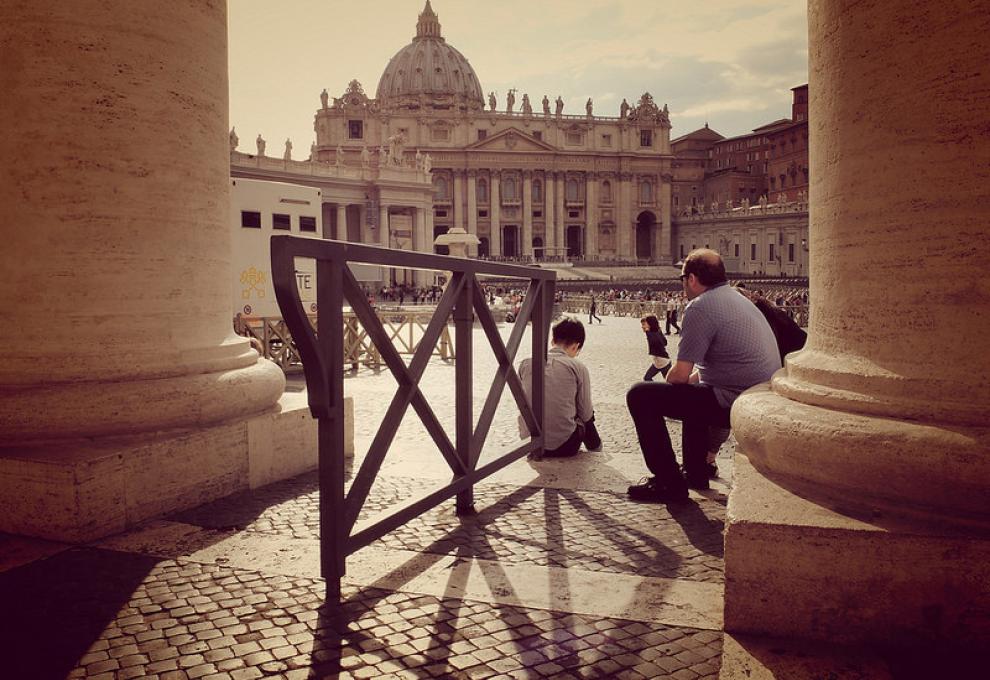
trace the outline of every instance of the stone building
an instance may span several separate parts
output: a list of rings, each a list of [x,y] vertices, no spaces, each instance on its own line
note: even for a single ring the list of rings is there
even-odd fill
[[[806,84],[792,89],[792,116],[760,126],[748,134],[726,138],[706,126],[671,141],[674,156],[673,213],[673,244],[675,257],[682,258],[695,247],[715,247],[725,258],[730,272],[805,277],[808,271],[808,221],[807,194],[809,178],[808,137],[808,88]]]
[[[412,215],[414,236],[411,248],[427,250],[434,237],[458,225],[481,240],[472,254],[495,257],[543,259],[561,257],[610,260],[671,262],[671,155],[669,139],[670,122],[666,106],[660,108],[648,93],[609,116],[595,115],[590,99],[580,114],[564,114],[563,100],[509,92],[501,110],[493,92],[485,98],[480,81],[467,59],[443,38],[440,23],[428,0],[418,20],[414,39],[394,55],[382,73],[374,99],[354,80],[339,97],[324,97],[315,118],[317,160],[349,166],[360,165],[363,157],[380,166],[428,165],[434,189],[434,210]]]

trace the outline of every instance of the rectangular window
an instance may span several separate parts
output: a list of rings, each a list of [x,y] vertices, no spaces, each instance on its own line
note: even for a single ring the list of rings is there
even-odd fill
[[[300,228],[300,232],[316,232],[316,218],[312,216],[300,216],[299,220]]]
[[[567,132],[565,139],[566,143],[570,145],[580,145],[582,142],[582,137],[581,133],[575,132]]]
[[[684,244],[680,244],[679,248],[680,254],[680,259],[683,259],[685,256],[685,249]]]
[[[641,147],[653,147],[653,141],[652,130],[641,130],[641,134],[640,143]]]
[[[792,243],[788,243],[788,262],[795,262],[795,245]]]
[[[483,218],[488,217],[488,210],[479,210],[478,212],[478,216]]]
[[[740,255],[740,245],[735,243],[734,248],[734,257],[738,258]]]
[[[541,217],[544,215],[543,214],[542,210],[534,210],[533,212],[533,216],[536,217]]]
[[[486,130],[481,129],[477,130],[477,140],[481,141],[487,138],[487,130]]]
[[[569,218],[578,218],[579,216],[579,212],[577,211],[569,211],[568,214]]]
[[[754,262],[757,260],[757,246],[755,243],[751,243],[751,255],[750,260]]]
[[[254,228],[261,229],[261,213],[253,211],[241,211],[241,222],[243,228]]]
[[[775,244],[771,243],[768,248],[768,260],[770,261],[774,261],[775,259]]]
[[[605,147],[612,147],[612,134],[602,134],[602,145]]]
[[[542,131],[535,131],[531,134],[533,134],[534,139],[542,141]]]
[[[433,128],[431,131],[431,141],[445,141],[449,140],[450,134],[449,129],[445,128]]]
[[[438,217],[447,217],[447,211],[445,210],[436,210],[435,212],[435,216]]]
[[[273,228],[277,230],[291,230],[291,219],[290,215],[284,214],[273,214]]]
[[[363,121],[359,120],[348,120],[348,139],[363,139]]]

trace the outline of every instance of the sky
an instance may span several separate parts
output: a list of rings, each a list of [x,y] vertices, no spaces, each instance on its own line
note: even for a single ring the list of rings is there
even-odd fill
[[[758,126],[790,115],[791,88],[807,82],[807,2],[792,0],[431,0],[446,40],[469,60],[485,92],[496,91],[499,109],[504,109],[506,90],[517,88],[517,102],[527,92],[537,109],[544,93],[565,100],[564,113],[583,114],[586,100],[592,98],[595,114],[616,116],[623,97],[634,105],[645,91],[660,105],[669,105],[673,139],[707,124],[726,137],[746,133]],[[313,120],[323,88],[336,97],[356,78],[371,98],[390,58],[411,41],[425,0],[228,0],[230,119],[241,141],[241,150],[253,151],[255,136],[260,133],[279,154],[286,137],[292,140],[297,158],[304,158],[314,137]]]

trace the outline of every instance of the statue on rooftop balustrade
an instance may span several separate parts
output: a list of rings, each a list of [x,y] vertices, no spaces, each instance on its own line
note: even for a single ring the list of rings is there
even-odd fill
[[[266,142],[263,138],[260,133],[259,133],[256,139],[257,153],[258,156],[264,156],[266,148]]]
[[[514,108],[515,100],[515,93],[516,89],[514,88],[508,91],[507,96],[506,110],[508,113],[512,113]]]
[[[563,113],[564,103],[561,96],[558,95],[555,102],[555,116],[559,116]]]
[[[529,99],[528,94],[524,94],[522,101],[522,110],[525,115],[531,115],[533,111]]]
[[[630,106],[624,97],[620,106],[620,118],[624,119],[627,117],[630,107]]]
[[[497,106],[497,102],[495,92],[493,91],[489,93],[488,100],[490,109],[492,112],[496,111]]]
[[[329,96],[327,90],[324,88],[320,95],[322,109],[327,109],[328,107]]]
[[[287,138],[285,142],[285,148],[283,156],[283,160],[287,161],[291,161],[291,154],[293,146],[289,138]]]
[[[593,103],[592,98],[588,98],[587,102],[586,103],[586,110],[587,116],[591,117],[593,114]]]
[[[232,127],[229,135],[230,151],[233,152],[235,151],[239,143],[239,139],[237,135],[234,127]]]
[[[548,96],[544,95],[542,102],[543,112],[545,116],[550,116],[550,104]]]

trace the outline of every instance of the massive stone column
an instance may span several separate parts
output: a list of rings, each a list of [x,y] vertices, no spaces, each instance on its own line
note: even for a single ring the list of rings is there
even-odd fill
[[[598,203],[597,176],[593,171],[586,174],[586,223],[585,246],[584,258],[594,257],[598,255]]]
[[[556,202],[554,214],[554,239],[555,245],[558,250],[554,253],[561,257],[566,256],[565,219],[565,173],[561,172],[557,174],[555,190],[555,200]]]
[[[379,219],[378,223],[379,233],[379,244],[383,247],[390,247],[389,206],[385,204],[379,204]]]
[[[468,170],[467,193],[467,230],[469,234],[477,235],[477,218],[478,214],[477,201],[477,187],[476,180],[477,170]],[[468,255],[473,257],[477,255],[477,246],[472,244],[468,246]]]
[[[533,258],[533,247],[532,242],[533,238],[532,219],[533,214],[532,197],[532,171],[526,169],[523,173],[523,190],[522,213],[523,220],[522,229],[522,246],[520,250],[520,254],[528,258]]]
[[[674,260],[672,253],[672,203],[671,188],[672,176],[665,174],[658,176],[659,182],[659,198],[660,214],[659,235],[659,258],[663,264],[671,264]],[[728,257],[727,253],[721,254]]]
[[[498,172],[492,172],[491,176],[490,197],[490,221],[489,252],[492,256],[501,256],[501,218],[500,211],[501,207],[500,186],[500,178]]]
[[[990,231],[987,227],[990,87],[986,42],[990,13],[968,1],[884,3],[879,0],[812,0],[810,7],[811,322],[808,343],[770,383],[741,396],[732,413],[739,448],[726,537],[725,626],[730,631],[885,644],[977,645],[990,643],[990,582],[985,575],[990,556],[990,343]]]
[[[466,225],[464,211],[464,200],[463,196],[464,180],[464,172],[456,170],[453,173],[454,177],[453,188],[453,205],[454,213],[453,226],[464,229]]]
[[[336,210],[336,228],[335,239],[338,240],[344,241],[348,240],[347,221],[347,205],[345,204],[338,203]]]
[[[554,238],[555,224],[555,214],[554,210],[555,202],[554,195],[555,197],[554,186],[555,188],[554,174],[550,172],[546,172],[544,176],[544,198],[545,208],[544,210],[545,222],[544,246],[545,244],[544,257],[554,253],[553,247],[557,246]]]
[[[635,228],[632,215],[633,211],[632,181],[633,177],[630,173],[621,173],[618,175],[619,185],[617,232],[617,246],[619,258],[627,260],[634,258]]]
[[[0,307],[7,332],[7,359],[0,368],[0,530],[78,540],[111,532],[146,516],[235,488],[246,479],[246,468],[232,447],[239,431],[230,424],[272,409],[285,387],[281,371],[232,332],[225,3],[171,3],[80,0],[69,4],[13,0],[0,7],[4,105],[0,108],[1,220],[5,240],[0,252]]]

